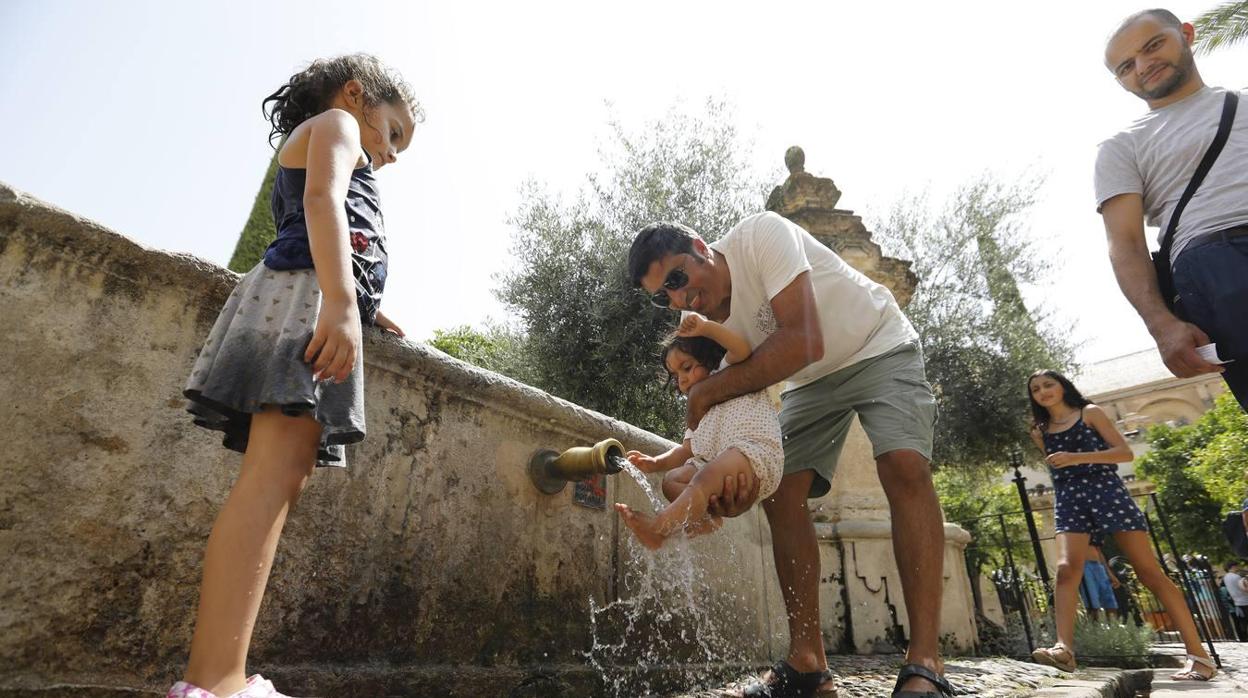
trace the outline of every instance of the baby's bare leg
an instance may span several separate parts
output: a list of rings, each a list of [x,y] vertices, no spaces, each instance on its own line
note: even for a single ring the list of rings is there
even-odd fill
[[[686,464],[670,470],[665,474],[662,483],[662,492],[667,501],[673,502],[682,494],[698,471],[696,466],[691,463]]]
[[[730,448],[721,453],[712,461],[696,472],[679,496],[667,507],[655,517],[654,523],[657,530],[666,537],[687,526],[697,526],[707,518],[707,512],[710,497],[722,494],[723,482],[729,476],[735,478],[742,473],[753,475],[753,471],[746,456],[737,450]]]
[[[722,527],[723,521],[722,517],[714,516],[708,516],[697,522],[687,524],[684,529],[685,534],[689,537],[695,537],[715,532]]]

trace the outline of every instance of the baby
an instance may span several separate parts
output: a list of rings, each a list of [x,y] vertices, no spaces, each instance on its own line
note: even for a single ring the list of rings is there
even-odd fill
[[[644,473],[667,471],[662,490],[671,503],[655,516],[644,515],[619,502],[616,507],[642,544],[651,549],[658,549],[667,537],[681,530],[692,536],[714,531],[722,524],[721,518],[708,516],[709,498],[722,495],[724,479],[742,474],[756,475],[760,481],[757,499],[765,499],[776,491],[783,473],[783,450],[777,412],[764,390],[732,398],[710,408],[695,430],[687,430],[682,444],[656,457],[631,450],[626,458]],[[718,369],[722,363],[735,364],[748,359],[752,351],[746,340],[720,324],[688,312],[674,335],[665,342],[661,358],[670,381],[674,380],[680,392],[687,395],[691,387]]]

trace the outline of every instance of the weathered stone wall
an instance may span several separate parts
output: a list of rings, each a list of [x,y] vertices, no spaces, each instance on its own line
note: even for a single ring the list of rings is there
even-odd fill
[[[575,695],[587,695],[595,686],[583,653],[590,648],[589,605],[625,595],[619,572],[630,553],[615,513],[573,505],[570,487],[556,496],[540,495],[527,478],[525,466],[534,450],[588,444],[609,436],[640,450],[665,449],[667,441],[418,345],[371,333],[365,338],[369,439],[349,450],[350,470],[318,470],[288,524],[252,645],[253,668],[281,677],[299,677],[288,689],[326,694],[507,695],[552,694],[545,684],[576,685]],[[0,185],[0,385],[0,431],[6,435],[0,471],[0,692],[72,683],[159,689],[178,675],[186,658],[206,536],[237,471],[238,455],[220,448],[217,435],[191,426],[180,392],[189,368],[236,275],[195,258],[149,250],[100,227]],[[702,556],[721,589],[738,601],[736,617],[727,618],[727,637],[746,660],[762,664],[787,645],[765,521],[757,508],[698,545],[732,544],[735,554]],[[640,489],[615,477],[608,486],[608,500],[641,504]]]

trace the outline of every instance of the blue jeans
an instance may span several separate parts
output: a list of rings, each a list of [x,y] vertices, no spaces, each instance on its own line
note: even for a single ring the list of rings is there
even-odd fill
[[[1223,378],[1243,409],[1248,410],[1248,234],[1235,237],[1218,239],[1185,249],[1174,263],[1174,282],[1179,295],[1177,311],[1180,317],[1202,329],[1216,345],[1220,358],[1235,360],[1224,366]]]

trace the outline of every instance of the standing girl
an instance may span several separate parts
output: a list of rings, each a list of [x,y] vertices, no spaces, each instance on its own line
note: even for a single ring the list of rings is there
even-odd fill
[[[196,424],[224,432],[224,446],[243,453],[240,474],[216,520],[205,550],[200,601],[185,679],[169,689],[169,698],[190,698],[280,696],[259,674],[246,679],[245,663],[256,618],[283,525],[315,465],[346,466],[343,445],[364,439],[362,324],[374,324],[399,335],[403,333],[378,310],[388,267],[382,218],[373,171],[393,162],[408,145],[421,112],[408,84],[374,57],[359,54],[315,61],[264,101],[274,137],[283,137],[271,203],[278,235],[259,264],[241,279],[218,318],[193,369],[185,391]]]
[[[1028,388],[1034,425],[1030,436],[1045,454],[1051,471],[1055,493],[1055,527],[1059,561],[1055,597],[1057,645],[1033,651],[1033,660],[1071,672],[1075,669],[1074,634],[1076,599],[1092,532],[1110,533],[1130,562],[1139,580],[1160,600],[1176,624],[1187,651],[1187,664],[1173,679],[1207,681],[1216,674],[1216,668],[1202,647],[1194,620],[1181,592],[1164,572],[1150,550],[1145,518],[1117,474],[1117,463],[1132,461],[1134,454],[1105,412],[1082,396],[1068,379],[1053,370],[1040,370],[1029,377]]]

